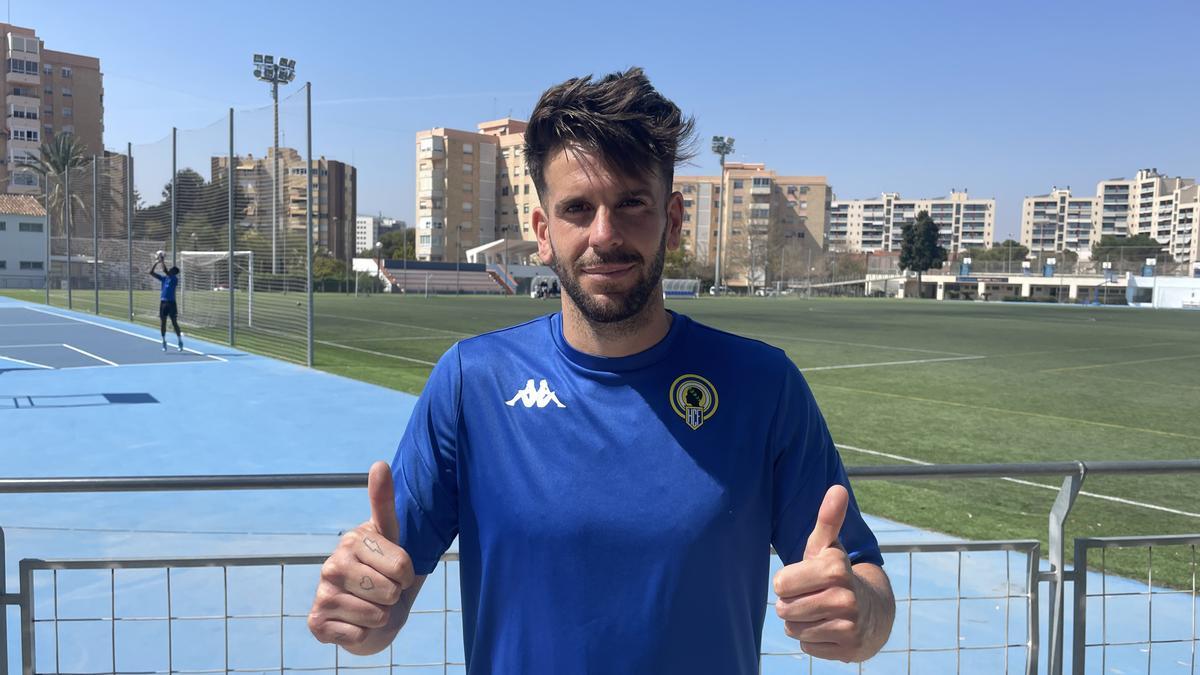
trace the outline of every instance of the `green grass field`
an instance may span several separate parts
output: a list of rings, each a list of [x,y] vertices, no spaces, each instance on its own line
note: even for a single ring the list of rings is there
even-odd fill
[[[1196,458],[1200,450],[1200,312],[1029,305],[883,300],[705,298],[670,302],[669,306],[702,322],[779,346],[805,371],[847,464],[951,463]],[[315,365],[325,371],[414,393],[420,391],[433,363],[456,340],[554,311],[558,301],[489,297],[354,297],[328,294],[316,296]],[[974,539],[1040,538],[1045,544],[1048,514],[1056,491],[994,479],[893,482],[859,481],[855,489],[865,511],[917,526]],[[1069,520],[1068,537],[1200,532],[1200,474],[1088,478],[1081,495]],[[1165,549],[1154,554],[1155,581],[1190,586],[1192,551]],[[1146,550],[1108,555],[1108,568],[1134,578],[1146,576]],[[239,341],[240,347],[270,346],[270,334]],[[260,305],[279,301],[281,314],[295,303],[263,297]],[[1035,484],[1058,487],[1057,479],[1032,479]]]

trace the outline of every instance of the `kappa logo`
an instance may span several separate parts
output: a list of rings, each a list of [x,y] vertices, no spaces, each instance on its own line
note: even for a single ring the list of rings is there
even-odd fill
[[[535,389],[534,380],[530,378],[523,389],[519,390],[511,400],[506,401],[506,405],[512,407],[519,401],[527,408],[544,408],[551,403],[560,408],[566,407],[558,398],[555,392],[551,391],[545,378],[540,380],[539,386]]]

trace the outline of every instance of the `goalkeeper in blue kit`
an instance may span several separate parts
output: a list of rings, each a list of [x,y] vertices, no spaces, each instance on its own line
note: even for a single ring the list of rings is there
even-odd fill
[[[181,332],[177,319],[178,311],[176,300],[176,290],[178,285],[180,269],[175,265],[168,269],[165,264],[163,251],[159,251],[154,264],[149,271],[150,275],[160,282],[161,286],[159,313],[162,342],[162,350],[167,352],[166,325],[167,319],[170,319],[177,338],[177,348],[181,353],[184,349]],[[159,274],[155,271],[161,265],[163,274]]]

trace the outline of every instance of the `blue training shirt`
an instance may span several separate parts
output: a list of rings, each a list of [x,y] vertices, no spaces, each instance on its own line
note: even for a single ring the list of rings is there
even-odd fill
[[[796,366],[778,348],[707,327],[675,313],[668,335],[647,351],[621,358],[596,357],[573,349],[563,336],[560,313],[459,342],[441,357],[416,405],[393,462],[401,545],[411,556],[418,574],[428,574],[458,535],[465,651],[468,673],[756,673],[769,587],[769,545],[774,545],[785,565],[801,560],[823,496],[833,482],[849,486],[845,471],[811,392]],[[840,538],[852,561],[883,564],[876,539],[863,521],[853,495]]]
[[[160,275],[151,271],[151,275],[155,277],[161,284],[160,301],[176,302],[175,294],[179,279],[179,275]]]

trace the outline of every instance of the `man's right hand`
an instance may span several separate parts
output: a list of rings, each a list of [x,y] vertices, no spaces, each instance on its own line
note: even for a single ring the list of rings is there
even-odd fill
[[[406,620],[413,601],[424,579],[415,575],[411,559],[397,543],[399,527],[395,510],[394,491],[390,467],[384,462],[377,462],[369,469],[368,492],[371,505],[371,518],[343,536],[337,548],[322,567],[314,603],[308,618],[309,631],[321,642],[337,644],[353,654],[363,655],[376,653],[391,643]]]

